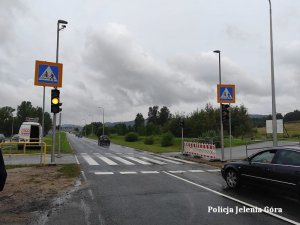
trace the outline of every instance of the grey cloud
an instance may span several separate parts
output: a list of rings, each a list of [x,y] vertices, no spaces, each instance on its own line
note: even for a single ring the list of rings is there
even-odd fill
[[[184,55],[178,56],[169,61],[170,66],[188,77],[193,81],[203,85],[204,86],[209,87],[213,90],[216,90],[216,86],[219,82],[218,57],[212,53],[203,53],[199,55]],[[222,75],[222,83],[232,84],[236,84],[237,90],[238,93],[244,95],[252,95],[256,96],[267,95],[267,93],[263,85],[259,83],[254,79],[249,76],[237,65],[227,58],[222,57],[221,61]]]
[[[94,72],[90,78],[94,83],[98,83],[107,93],[116,94],[115,102],[118,102],[118,98],[130,105],[147,104],[166,104],[171,105],[182,101],[193,102],[198,98],[197,95],[200,91],[195,89],[189,89],[185,84],[185,78],[175,71],[171,70],[168,66],[157,61],[147,54],[141,47],[136,44],[130,34],[124,26],[114,24],[110,24],[107,29],[90,36],[84,56],[83,60]]]
[[[0,15],[0,28],[1,32],[0,39],[0,45],[4,46],[13,41],[15,37],[14,22],[14,21],[17,17],[17,14],[21,12],[21,13],[25,11],[26,7],[20,0],[10,1],[12,0],[1,0]]]
[[[249,39],[252,35],[249,33],[245,31],[244,31],[238,27],[234,25],[226,25],[225,29],[225,33],[230,39],[241,40],[245,40]]]

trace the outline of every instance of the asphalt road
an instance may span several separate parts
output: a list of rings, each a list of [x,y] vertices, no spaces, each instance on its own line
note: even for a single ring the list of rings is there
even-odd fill
[[[226,224],[235,225],[270,224],[274,225],[299,224],[300,220],[299,207],[299,202],[291,197],[281,196],[274,192],[251,187],[245,187],[238,191],[232,191],[228,189],[218,169],[206,165],[192,164],[187,161],[177,161],[163,156],[136,150],[112,144],[109,148],[101,147],[94,141],[69,135],[69,140],[75,151],[82,170],[83,186],[72,194],[62,203],[57,205],[39,224],[65,224],[80,225],[84,224],[117,225],[177,225],[194,224],[221,225]],[[278,213],[265,213],[256,211],[252,208],[252,212],[246,212],[252,207],[272,207],[277,209]],[[242,211],[236,213],[237,209]]]

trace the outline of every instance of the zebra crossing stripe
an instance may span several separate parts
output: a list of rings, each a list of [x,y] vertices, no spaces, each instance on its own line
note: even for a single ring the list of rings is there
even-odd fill
[[[157,160],[146,157],[139,157],[147,161],[153,162],[153,163],[161,165],[168,164]]]
[[[168,162],[175,164],[183,164],[183,163],[168,159],[163,158],[161,157],[157,157],[155,156],[154,158],[162,160]]]
[[[95,157],[96,156],[103,161],[109,165],[118,165],[118,164],[108,158],[103,156],[98,153],[94,153]]]
[[[151,165],[151,163],[143,161],[139,159],[129,156],[126,157],[126,158],[141,164],[144,165]]]
[[[114,160],[115,158],[116,160],[121,162],[127,165],[135,165],[135,164],[127,160],[121,158],[117,156],[113,156]]]
[[[81,153],[81,155],[89,165],[99,165],[99,163],[98,163],[88,155],[85,153]]]
[[[173,160],[186,163],[189,164],[197,164],[197,163],[189,161],[176,158],[172,157],[164,156],[164,158],[172,159]]]

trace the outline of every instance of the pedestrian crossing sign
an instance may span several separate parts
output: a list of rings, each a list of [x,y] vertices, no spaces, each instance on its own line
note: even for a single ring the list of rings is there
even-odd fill
[[[218,84],[217,87],[217,99],[218,103],[235,103],[235,85],[229,84]]]
[[[34,85],[41,86],[61,87],[62,87],[62,70],[63,66],[61,63],[57,63],[42,61],[38,61],[37,59],[35,66],[35,74]]]

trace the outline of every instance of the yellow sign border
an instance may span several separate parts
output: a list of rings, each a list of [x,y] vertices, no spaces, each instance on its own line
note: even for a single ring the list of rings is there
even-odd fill
[[[62,76],[63,64],[59,63],[58,63],[43,61],[36,60],[35,63],[35,74],[34,85],[39,86],[43,86],[58,87],[62,87]],[[54,66],[58,67],[59,74],[58,75],[58,83],[56,84],[52,84],[41,82],[38,81],[38,73],[39,65],[41,65],[41,64],[45,65]]]
[[[235,103],[235,85],[233,84],[218,84],[217,87],[217,102],[220,103]],[[220,88],[222,87],[226,87],[224,88],[228,87],[232,88],[233,92],[232,90],[232,95],[233,99],[231,100],[223,100],[219,99],[221,98]]]

